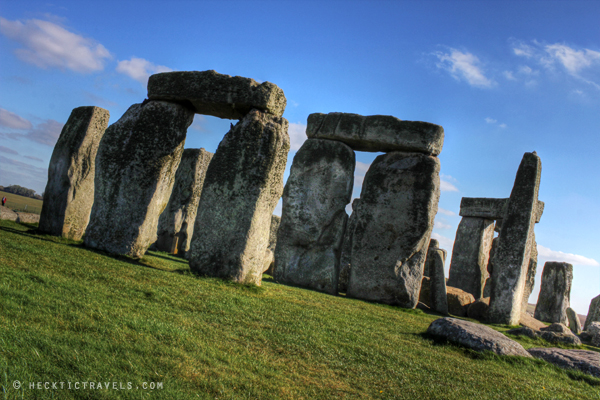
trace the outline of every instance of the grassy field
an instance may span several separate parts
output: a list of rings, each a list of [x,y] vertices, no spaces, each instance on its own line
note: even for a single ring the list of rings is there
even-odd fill
[[[5,206],[15,211],[20,211],[32,213],[36,214],[40,214],[41,212],[43,201],[6,192],[0,190],[0,199],[5,196],[7,198],[7,202]]]
[[[113,399],[333,399],[600,399],[600,380],[577,372],[564,371],[539,360],[481,354],[432,339],[423,334],[436,315],[327,295],[274,283],[268,276],[260,289],[192,275],[185,260],[154,252],[138,261],[123,257],[113,257],[83,248],[80,243],[34,233],[26,226],[7,221],[0,222],[0,399]],[[31,383],[48,382],[49,389],[29,388]],[[527,348],[541,343],[522,342]],[[16,391],[14,381],[19,381],[22,387]]]

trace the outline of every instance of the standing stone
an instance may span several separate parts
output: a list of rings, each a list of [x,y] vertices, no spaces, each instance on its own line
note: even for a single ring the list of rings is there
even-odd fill
[[[377,157],[371,165],[365,177],[357,211],[357,220],[352,239],[350,278],[347,293],[350,297],[396,305],[407,308],[415,308],[418,302],[424,264],[437,209],[440,192],[439,170],[440,166],[438,158],[418,153],[391,152]]]
[[[582,332],[582,329],[581,322],[575,310],[570,307],[566,308],[566,313],[569,325],[570,330],[575,334],[578,335]]]
[[[486,280],[488,276],[487,269],[490,251],[494,234],[494,221],[489,219],[472,217],[463,217],[458,227],[452,253],[452,257],[450,267],[448,285],[459,288],[471,294],[477,299],[482,298]]]
[[[442,249],[430,247],[428,251],[427,262],[430,266],[429,270],[431,279],[430,284],[430,307],[435,311],[447,315],[448,313],[447,291],[444,267],[444,263],[446,256],[446,251]]]
[[[331,140],[307,139],[295,156],[284,191],[281,223],[279,231],[279,238],[275,253],[275,280],[332,294],[338,294],[339,265],[341,246],[348,217],[345,208],[350,201],[353,187],[355,160],[354,151],[343,143]]]
[[[498,323],[512,325],[517,325],[520,319],[524,287],[530,260],[532,244],[532,234],[537,214],[537,202],[541,173],[541,160],[534,151],[533,153],[525,153],[520,165],[502,223],[499,245],[494,261],[493,282],[488,318],[491,323]]]
[[[566,313],[566,309],[570,306],[570,294],[573,275],[573,266],[569,263],[549,261],[545,263],[542,275],[541,286],[534,317],[541,321],[555,323],[560,323],[566,325],[568,321]]]
[[[430,275],[430,264],[434,262],[432,258],[430,262],[429,256],[425,262],[423,275],[427,277],[431,276]],[[428,249],[428,253],[430,249],[438,249],[439,247],[439,241],[435,239],[431,238],[429,244]],[[447,253],[444,249],[444,264]]]
[[[529,298],[533,290],[535,283],[535,278],[537,267],[538,256],[537,243],[535,239],[535,233],[533,230],[531,240],[532,244],[529,263],[526,278],[523,295],[521,310],[522,314],[526,312]]]
[[[352,203],[352,213],[348,220],[345,232],[342,247],[340,259],[340,270],[338,282],[338,292],[346,293],[349,279],[351,264],[350,266],[351,258],[352,237],[356,224],[356,210],[358,206],[359,198],[355,198]]]
[[[587,331],[589,326],[593,322],[600,322],[600,295],[594,298],[593,298],[590,304],[584,326],[584,331]]]
[[[196,216],[206,172],[213,154],[202,148],[200,149],[185,149],[175,176],[175,183],[167,206],[159,218],[158,227],[158,238],[156,244],[158,250],[175,254],[180,253],[184,256],[189,250]]]
[[[53,151],[48,171],[48,179],[39,224],[39,230],[56,236],[60,236],[79,241],[85,232],[94,200],[94,187],[95,161],[99,144],[108,124],[109,118],[109,111],[98,107],[88,106],[75,108],[72,112],[62,131]]]
[[[265,251],[269,243],[269,233],[273,211],[283,191],[283,176],[290,144],[287,132],[288,126],[287,120],[255,109],[238,122],[224,137],[213,157],[207,171],[198,210],[190,252],[190,268],[202,275],[225,278],[236,282],[260,285],[265,262]]]
[[[142,257],[150,244],[156,241],[157,228],[159,216],[166,207],[175,179],[175,174],[181,159],[187,128],[193,121],[194,112],[182,105],[160,101],[147,101],[141,104],[133,104],[121,118],[107,129],[100,144],[96,160],[95,189],[94,203],[85,237],[85,246],[117,254],[123,254],[135,257]]]
[[[265,254],[265,266],[268,262],[268,266],[264,272],[265,273],[273,276],[274,272],[274,255],[277,241],[277,237],[281,219],[282,218],[276,215],[272,215],[269,236],[269,242],[267,250]]]

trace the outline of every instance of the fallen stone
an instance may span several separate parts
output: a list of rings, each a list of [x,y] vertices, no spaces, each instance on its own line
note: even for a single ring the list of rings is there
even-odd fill
[[[551,325],[541,328],[540,331],[546,331],[559,333],[564,334],[572,334],[572,332],[568,329],[569,328],[561,323],[552,323]]]
[[[489,308],[489,298],[482,298],[477,300],[473,303],[468,306],[467,311],[467,317],[478,320],[483,321]]]
[[[48,179],[38,227],[39,231],[56,236],[60,236],[74,240],[80,240],[84,234],[88,224],[94,199],[95,161],[100,142],[108,125],[109,117],[109,111],[98,107],[88,106],[73,109],[69,118],[63,128],[53,151],[48,170]]]
[[[587,331],[589,326],[593,322],[600,322],[600,295],[591,300],[586,319],[584,325],[584,331]]]
[[[578,335],[582,332],[582,328],[580,320],[576,312],[570,307],[569,306],[566,310],[567,320],[568,318],[568,324],[570,329],[574,334]]]
[[[561,368],[581,371],[585,373],[596,377],[600,377],[600,352],[574,349],[544,348],[532,348],[527,351],[534,357],[542,359]]]
[[[18,218],[18,214],[12,210],[6,207],[2,206],[0,206],[0,219],[13,221],[16,222]]]
[[[350,274],[351,262],[352,237],[356,224],[357,219],[355,210],[358,206],[359,198],[355,198],[352,203],[352,212],[348,220],[345,231],[341,250],[340,261],[340,270],[338,282],[338,291],[342,293],[346,293]]]
[[[296,153],[284,191],[281,224],[279,230],[279,237],[275,253],[275,281],[299,286],[337,295],[341,247],[348,218],[345,208],[350,201],[353,187],[355,162],[355,152],[343,143],[330,140],[308,139]]]
[[[39,223],[40,219],[40,215],[32,213],[16,212],[17,216],[16,222],[21,223],[28,223],[30,224]]]
[[[476,217],[497,220],[502,220],[506,211],[509,198],[476,198],[462,197],[459,214],[462,217]],[[535,222],[539,223],[543,214],[545,203],[538,200],[535,213]]]
[[[534,339],[540,336],[541,332],[535,330],[529,327],[523,326],[525,327],[516,328],[506,331],[507,334],[509,334],[521,336],[526,336],[531,338]]]
[[[542,275],[541,286],[539,295],[534,315],[536,319],[547,322],[558,322],[566,325],[568,322],[566,311],[570,304],[570,294],[573,275],[573,265],[562,262],[552,262],[550,261],[545,263]]]
[[[525,312],[523,312],[520,317],[519,324],[523,326],[528,327],[534,330],[539,330],[547,326],[542,322],[536,319],[532,316]]]
[[[436,248],[429,248],[427,258],[429,261],[430,268],[429,270],[431,279],[430,292],[430,305],[433,310],[444,315],[448,315],[448,311],[447,290],[444,269],[444,262],[446,255],[445,250]]]
[[[515,356],[532,357],[529,353],[517,342],[487,326],[472,322],[447,317],[438,319],[432,322],[427,330],[429,334],[446,339],[451,342],[457,343],[461,345],[479,352],[487,351],[491,351],[499,355],[511,355]]]
[[[173,187],[175,174],[182,156],[187,127],[192,123],[194,114],[191,110],[181,105],[162,101],[148,101],[144,103],[132,105],[119,120],[107,128],[98,149],[96,160],[95,189],[94,202],[84,240],[85,246],[117,254],[122,254],[134,257],[142,257],[150,244],[156,241],[158,218],[166,206]]]
[[[447,294],[448,312],[453,315],[463,317],[467,316],[469,306],[476,301],[473,295],[458,288],[447,286]]]
[[[559,344],[572,345],[577,346],[582,344],[581,340],[576,336],[569,332],[568,334],[549,331],[545,331],[541,333],[541,338],[553,344]]]
[[[596,346],[600,347],[600,322],[595,321],[595,322],[590,323],[588,327],[587,332],[591,337],[590,340],[593,345]]]
[[[269,235],[273,211],[283,191],[283,177],[290,145],[287,120],[253,109],[225,135],[213,157],[207,171],[198,209],[190,251],[190,268],[201,275],[224,278],[240,283],[260,285],[264,266],[265,251],[269,243]]]
[[[401,151],[406,152],[417,152],[435,156],[439,155],[443,147],[444,131],[441,126],[425,122],[415,121],[404,121],[392,116],[375,115],[371,116],[363,116],[356,114],[334,112],[327,114],[318,113],[310,114],[308,118],[308,124],[306,133],[309,138],[334,140],[344,142],[353,149],[358,151],[383,152]]]
[[[279,117],[283,115],[286,105],[286,99],[282,90],[276,85],[269,82],[258,83],[253,79],[236,76],[232,77],[228,75],[220,74],[213,70],[207,71],[187,71],[167,72],[151,75],[148,82],[148,98],[152,100],[162,100],[191,103],[197,113],[227,119],[241,119],[254,109]]]

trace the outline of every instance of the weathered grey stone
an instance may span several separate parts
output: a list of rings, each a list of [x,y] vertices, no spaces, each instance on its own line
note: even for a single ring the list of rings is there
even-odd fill
[[[439,196],[439,172],[440,164],[438,158],[416,153],[392,152],[378,156],[372,163],[365,177],[357,211],[357,220],[352,239],[350,278],[346,296],[411,308],[416,307],[423,275],[423,269],[435,216],[437,212]]]
[[[600,295],[591,300],[586,319],[584,325],[584,331],[587,331],[589,326],[593,322],[600,322]]]
[[[432,249],[438,249],[442,251],[443,251],[443,262],[445,265],[445,260],[447,256],[447,251],[443,249],[439,249],[439,241],[435,239],[430,239],[429,245],[428,247],[428,251]],[[435,262],[435,258],[431,258],[431,259],[428,257],[425,262],[423,275],[426,276],[430,276],[430,264],[434,263]]]
[[[279,237],[275,253],[275,281],[306,287],[331,294],[338,294],[339,261],[341,248],[348,217],[345,208],[350,201],[353,187],[355,160],[355,152],[343,143],[331,140],[307,139],[295,156],[284,191],[281,224],[279,230]]]
[[[419,302],[424,304],[425,305],[430,309],[431,301],[431,295],[430,286],[431,278],[426,276],[423,276],[419,296]]]
[[[436,248],[429,248],[427,258],[429,261],[431,282],[430,289],[430,307],[435,311],[442,314],[448,314],[448,308],[446,282],[444,270],[444,262],[446,255],[445,250]]]
[[[118,121],[108,127],[101,141],[96,159],[95,188],[94,202],[85,236],[85,246],[113,253],[139,257],[145,253],[149,245],[156,240],[158,218],[166,206],[174,183],[174,177],[182,155],[187,128],[193,121],[193,112],[185,106],[161,101],[148,101],[130,107]]]
[[[600,322],[595,321],[590,323],[587,329],[587,333],[591,336],[591,340],[590,340],[593,345],[596,346],[600,347]]]
[[[109,111],[98,107],[88,106],[73,109],[67,122],[64,126],[52,154],[48,171],[48,180],[45,190],[45,196],[40,217],[39,230],[56,236],[61,236],[75,240],[80,240],[84,233],[88,224],[94,199],[94,189],[95,161],[100,141],[107,127],[109,119]]]
[[[271,253],[265,253],[265,265],[269,262],[267,269],[262,274],[267,274],[273,276],[274,272],[274,254],[276,246],[278,230],[280,225],[281,218],[276,215],[272,215],[269,236],[269,240],[268,249]]]
[[[482,297],[485,284],[488,274],[487,270],[490,251],[494,234],[494,221],[489,219],[470,217],[463,217],[458,227],[454,243],[449,273],[448,285],[461,289],[471,294],[477,299]]]
[[[488,262],[487,268],[488,276],[485,283],[483,293],[483,297],[491,297],[491,295],[493,284],[493,274],[494,258],[498,248],[499,241],[499,237],[495,237],[492,241]],[[495,225],[495,230],[498,225],[497,221]]]
[[[432,322],[426,331],[431,335],[444,338],[448,340],[479,352],[487,351],[491,351],[499,355],[510,355],[528,357],[532,357],[519,343],[507,337],[501,333],[487,326],[478,323],[446,317],[438,319]]]
[[[198,210],[190,252],[190,268],[202,275],[225,278],[236,282],[260,285],[264,264],[265,251],[269,243],[269,234],[273,211],[283,191],[283,176],[290,144],[287,132],[288,124],[287,120],[253,109],[225,135],[212,159],[207,171]]]
[[[441,126],[425,122],[415,121],[404,121],[392,116],[375,115],[371,116],[363,116],[356,114],[334,112],[329,114],[315,113],[309,115],[306,134],[308,138],[338,140],[345,143],[353,149],[359,151],[382,152],[400,151],[407,152],[416,152],[434,155],[439,155],[443,147],[444,131]]]
[[[447,286],[447,297],[448,309],[449,313],[456,316],[463,317],[467,316],[470,305],[474,303],[476,300],[473,295],[458,288]]]
[[[486,318],[487,311],[489,308],[489,298],[482,298],[477,300],[473,303],[468,306],[467,313],[467,317],[482,321]]]
[[[541,332],[535,330],[529,327],[525,326],[521,327],[512,329],[505,332],[509,334],[521,336],[526,336],[531,338],[534,339],[540,336]]]
[[[581,340],[570,332],[570,330],[568,334],[555,332],[551,331],[545,331],[541,333],[540,337],[550,343],[555,344],[559,344],[572,345],[577,346],[582,344]]]
[[[537,267],[538,256],[537,243],[535,239],[535,233],[533,230],[531,234],[532,235],[531,239],[530,239],[532,243],[529,264],[527,269],[527,273],[523,293],[521,311],[522,313],[526,312],[527,307],[529,298],[533,290],[535,283],[535,279]]]
[[[575,310],[570,307],[566,308],[566,313],[569,327],[572,332],[573,333],[579,335],[582,331],[581,321],[580,320]]]
[[[531,253],[532,244],[531,240],[535,222],[535,218],[541,173],[541,160],[534,151],[533,153],[525,153],[518,170],[501,228],[499,245],[494,260],[493,282],[488,318],[490,322],[515,325],[520,321],[523,294]]]
[[[262,270],[263,274],[267,272],[274,262],[274,255],[273,251],[268,248],[265,251],[264,259],[263,264],[263,268]]]
[[[550,261],[545,263],[542,275],[541,286],[534,316],[537,319],[546,322],[558,322],[566,325],[568,321],[566,313],[566,309],[570,306],[570,294],[573,275],[573,265],[562,262],[554,262]]]
[[[497,220],[503,220],[509,198],[475,198],[463,197],[461,200],[459,215],[463,217],[476,217]],[[545,203],[538,200],[535,213],[535,222],[539,223],[545,207]]]
[[[200,149],[185,149],[175,176],[175,181],[169,201],[159,219],[156,246],[158,250],[175,254],[180,253],[184,255],[189,251],[199,202],[207,169],[213,154],[202,148]]]
[[[552,323],[551,325],[541,328],[540,331],[547,331],[565,334],[572,334],[570,330],[569,330],[567,326],[561,323]]]
[[[536,358],[542,359],[561,368],[581,371],[587,374],[600,378],[600,353],[593,351],[573,349],[545,348],[532,348],[527,351]]]
[[[258,83],[252,79],[243,77],[220,74],[213,70],[207,71],[183,71],[159,73],[150,76],[148,83],[148,99],[182,102],[189,102],[195,109],[196,113],[228,119],[241,119],[253,109],[272,114],[278,117],[283,115],[286,105],[286,99],[282,90],[276,85],[269,82]]]
[[[539,330],[542,328],[546,327],[546,325],[529,314],[525,312],[524,311],[521,315],[520,319],[519,324],[523,326],[528,327],[535,330]]]
[[[361,199],[357,198],[352,201],[352,212],[348,220],[344,236],[340,258],[340,270],[338,282],[338,292],[346,293],[350,274],[351,262],[352,237],[356,224],[357,219],[355,210],[357,209],[359,200]]]

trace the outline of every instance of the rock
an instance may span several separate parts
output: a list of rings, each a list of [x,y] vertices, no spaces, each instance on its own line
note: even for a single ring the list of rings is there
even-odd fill
[[[539,330],[543,328],[547,326],[542,322],[536,319],[532,316],[528,314],[525,312],[523,312],[520,317],[519,324],[523,326],[528,327],[534,330]]]
[[[175,181],[169,201],[158,222],[157,239],[156,246],[158,250],[175,254],[180,253],[184,255],[189,251],[197,212],[206,172],[213,154],[202,148],[200,149],[185,149],[175,176]]]
[[[456,316],[463,317],[467,316],[468,308],[472,304],[476,301],[473,295],[458,288],[447,286],[447,297],[448,309],[449,313]]]
[[[467,311],[467,317],[478,320],[483,321],[489,308],[489,298],[482,298],[477,300],[473,303],[468,306]]]
[[[561,323],[552,323],[551,325],[541,328],[540,331],[546,331],[559,333],[564,334],[572,334],[572,333],[567,326],[566,326]]]
[[[420,302],[428,306],[428,308],[431,308],[431,278],[426,276],[424,276],[422,280],[420,292],[419,297],[419,302]]]
[[[432,322],[427,330],[429,334],[447,339],[448,341],[456,343],[479,352],[487,351],[491,351],[499,355],[510,355],[528,357],[532,357],[519,343],[511,339],[489,327],[476,323],[447,317],[438,319]]]
[[[158,218],[166,206],[174,183],[174,177],[182,155],[187,128],[193,121],[193,112],[182,105],[160,101],[148,101],[144,103],[132,105],[118,121],[108,127],[100,143],[96,159],[95,187],[94,202],[84,241],[86,246],[116,254],[123,254],[135,257],[142,257],[150,244],[156,241]]]
[[[541,335],[541,332],[535,330],[529,327],[523,326],[525,327],[516,328],[506,331],[507,334],[509,334],[521,336],[526,336],[531,338],[534,339]]]
[[[503,220],[509,198],[475,198],[463,197],[461,200],[459,215],[463,217],[476,217],[497,220]],[[537,202],[535,217],[536,223],[539,223],[544,210],[545,204],[541,201]]]
[[[574,349],[544,348],[532,348],[527,351],[536,358],[542,359],[561,368],[581,371],[585,373],[596,377],[600,377],[600,353],[592,351]]]
[[[535,283],[535,279],[537,267],[537,260],[538,254],[537,247],[537,243],[535,239],[535,232],[532,231],[531,236],[532,234],[531,241],[532,245],[525,283],[523,291],[523,295],[521,308],[523,313],[527,309],[528,303],[529,298],[533,290]]]
[[[264,259],[263,264],[263,274],[267,272],[272,265],[274,261],[274,253],[268,247],[265,251]]]
[[[282,90],[276,85],[269,82],[258,83],[252,79],[237,76],[233,77],[210,70],[208,71],[189,71],[167,72],[151,75],[148,82],[148,98],[152,100],[163,100],[179,102],[189,102],[194,108],[196,113],[227,119],[241,119],[254,109],[279,117],[283,115],[286,105],[286,99]]]
[[[570,306],[570,294],[573,275],[573,265],[562,262],[552,262],[550,261],[545,263],[542,276],[540,291],[534,315],[536,319],[547,322],[559,322],[566,325],[568,321],[566,313],[566,309]]]
[[[429,271],[431,276],[430,295],[430,305],[433,310],[439,313],[447,315],[448,311],[447,292],[445,275],[444,270],[444,262],[446,254],[445,250],[436,248],[429,248],[427,257],[430,267]]]
[[[14,221],[16,222],[18,219],[18,214],[12,210],[6,207],[2,206],[0,206],[0,219]]]
[[[587,331],[590,335],[591,336],[590,340],[593,345],[596,346],[600,347],[600,322],[595,321],[589,324]]]
[[[88,106],[73,109],[69,118],[63,128],[53,151],[48,170],[48,181],[46,185],[43,205],[39,221],[39,231],[75,240],[80,240],[85,232],[89,220],[94,198],[95,161],[99,145],[109,122],[109,111],[98,107]]]
[[[584,325],[584,331],[587,331],[589,326],[593,322],[600,322],[600,295],[591,300],[591,301],[587,315]]]
[[[577,346],[582,344],[581,340],[576,336],[569,332],[568,334],[549,331],[546,331],[541,333],[541,338],[553,344],[559,344],[572,345]]]
[[[494,234],[494,221],[489,219],[470,217],[463,217],[458,227],[455,238],[450,266],[448,285],[461,289],[471,294],[477,299],[482,298],[485,282],[488,276],[487,267]]]
[[[318,113],[310,114],[308,118],[308,124],[306,133],[309,138],[334,140],[344,142],[353,149],[358,151],[383,152],[401,151],[406,152],[417,152],[435,156],[439,155],[443,147],[444,131],[441,126],[425,122],[415,121],[404,121],[392,116],[375,115],[371,116],[363,116],[356,114],[334,112],[327,114]]]
[[[445,260],[447,256],[447,252],[443,249],[439,249],[439,244],[438,240],[434,239],[430,239],[429,245],[428,247],[428,251],[432,249],[438,249],[442,251],[443,253],[443,262],[445,265]],[[425,262],[423,275],[426,276],[430,276],[430,264],[435,262],[436,258],[431,258],[427,257]]]
[[[532,237],[537,209],[537,200],[541,175],[541,160],[535,153],[525,153],[518,170],[512,192],[507,205],[507,209],[503,219],[498,249],[494,260],[493,285],[488,316],[489,322],[512,325],[516,325],[520,320],[523,294],[531,253],[532,243]]]
[[[574,334],[578,335],[582,332],[582,328],[581,323],[576,312],[570,307],[566,308],[566,312],[568,323],[570,329]]]
[[[355,198],[352,203],[352,212],[348,220],[345,231],[340,258],[340,270],[338,282],[338,292],[346,293],[350,274],[350,270],[352,239],[353,233],[356,226],[356,222],[357,220],[355,211],[358,206],[359,198]]]
[[[32,224],[39,223],[40,219],[40,215],[31,213],[17,212],[16,211],[17,217],[16,222],[21,223],[27,223]]]
[[[198,274],[228,279],[240,283],[261,285],[265,251],[269,243],[269,234],[273,211],[283,191],[283,176],[290,144],[287,132],[288,124],[287,120],[253,109],[225,135],[213,157],[207,171],[198,209],[190,251],[190,268]]]
[[[491,276],[488,276],[488,278],[487,278],[484,286],[483,295],[482,293],[483,298],[488,298],[491,296],[491,292],[492,280]]]
[[[350,278],[346,296],[372,301],[396,305],[406,308],[413,308],[417,305],[423,273],[424,264],[439,200],[439,158],[415,153],[390,152],[379,156],[372,163],[365,177],[357,210],[357,220],[352,239]]]
[[[350,201],[353,187],[355,160],[354,151],[344,143],[328,140],[308,139],[296,153],[284,191],[281,224],[279,230],[279,238],[275,252],[275,280],[331,294],[338,294],[339,260],[344,233],[348,217],[345,208]]]
[[[280,225],[281,218],[276,215],[272,215],[271,219],[271,223],[269,235],[269,241],[268,248],[271,252],[272,257],[266,253],[265,264],[270,261],[269,267],[262,274],[267,274],[273,276],[274,272],[274,254],[276,246],[278,230]]]

